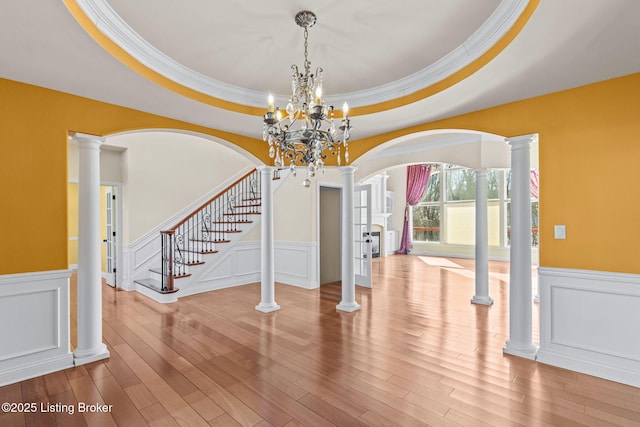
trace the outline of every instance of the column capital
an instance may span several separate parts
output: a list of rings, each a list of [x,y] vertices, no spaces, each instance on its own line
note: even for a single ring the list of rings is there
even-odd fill
[[[538,138],[538,134],[529,134],[527,135],[517,136],[504,139],[510,146],[511,144],[512,149],[523,148],[529,148],[532,143],[536,142]]]
[[[338,168],[343,175],[354,175],[356,168],[353,166],[340,166]]]
[[[86,134],[77,132],[72,132],[68,135],[76,142],[79,143],[90,143],[97,144],[97,147],[101,145],[105,142],[106,138],[95,135]]]

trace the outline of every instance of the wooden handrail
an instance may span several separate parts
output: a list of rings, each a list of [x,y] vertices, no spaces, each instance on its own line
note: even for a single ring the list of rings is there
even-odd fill
[[[221,191],[196,209],[190,214],[178,223],[168,230],[162,231],[160,233],[174,233],[179,226],[180,226],[196,215],[199,211],[203,209],[208,205],[226,193],[226,192],[252,174],[257,170],[255,168],[250,171],[234,182]]]

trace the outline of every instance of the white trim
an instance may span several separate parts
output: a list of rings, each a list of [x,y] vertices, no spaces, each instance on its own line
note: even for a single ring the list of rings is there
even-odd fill
[[[346,98],[353,107],[371,105],[395,99],[400,95],[411,94],[441,81],[470,64],[489,50],[511,29],[528,5],[530,0],[502,0],[487,20],[462,44],[437,61],[422,70],[396,81],[366,90],[328,96],[327,103],[338,105]],[[213,79],[187,67],[168,56],[150,44],[125,22],[111,7],[106,0],[74,0],[85,14],[104,35],[142,64],[172,81],[201,93],[214,97],[244,105],[259,107],[264,107],[265,92],[248,89],[232,85]],[[274,95],[278,101],[286,103],[289,95]]]
[[[72,367],[74,362],[70,347],[70,319],[69,286],[70,270],[55,270],[42,272],[13,274],[0,276],[0,321],[4,326],[0,332],[0,386],[6,385],[67,368]]]
[[[640,309],[640,275],[623,273],[557,268],[539,267],[540,302],[540,348],[538,352],[538,361],[634,386],[640,388]]]

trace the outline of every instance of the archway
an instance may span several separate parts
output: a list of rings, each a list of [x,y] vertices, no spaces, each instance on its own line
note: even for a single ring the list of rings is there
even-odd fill
[[[109,357],[109,353],[102,341],[102,333],[100,239],[95,237],[100,235],[100,183],[106,181],[116,183],[122,188],[122,197],[119,204],[123,212],[122,221],[118,221],[122,234],[117,251],[122,254],[123,268],[118,269],[119,282],[125,290],[133,277],[129,270],[146,254],[122,249],[148,234],[157,235],[155,228],[144,231],[144,217],[159,209],[148,206],[155,197],[162,199],[163,192],[177,188],[191,189],[188,199],[201,190],[193,183],[202,177],[204,189],[212,184],[203,176],[206,171],[215,170],[219,175],[253,167],[260,162],[256,157],[229,142],[192,132],[146,129],[103,137],[78,133],[71,133],[71,143],[78,143],[78,150],[69,150],[69,156],[77,155],[79,160],[68,161],[69,165],[77,165],[79,235],[80,256],[78,260],[78,345],[74,353],[76,364],[82,364]],[[137,214],[134,201],[141,202],[146,208],[146,215]],[[207,167],[206,159],[223,159],[218,167]],[[165,197],[158,206],[171,204],[176,198],[173,192],[170,197]],[[114,156],[100,156],[107,146],[110,153],[116,152],[121,156],[114,160]],[[142,223],[132,229],[131,225],[136,216],[143,219]],[[163,175],[168,175],[168,179],[163,183],[158,182]],[[144,187],[131,192],[133,184]],[[161,157],[166,161],[164,165],[157,165]],[[149,190],[155,188],[159,190],[156,194]],[[138,151],[132,156],[132,147]],[[194,168],[195,162],[199,162],[199,168]],[[148,176],[153,171],[159,172],[155,175]],[[169,206],[168,211],[172,213],[173,207]],[[217,145],[207,143],[213,140]],[[188,171],[192,174],[185,178]],[[170,183],[177,183],[173,188]]]
[[[456,164],[474,169],[477,181],[475,202],[476,238],[475,248],[476,270],[476,294],[471,298],[472,303],[490,305],[492,301],[488,294],[488,261],[486,175],[488,169],[512,168],[512,220],[510,253],[509,258],[511,263],[510,282],[510,337],[507,341],[503,352],[533,359],[538,348],[532,343],[531,239],[530,192],[531,147],[535,145],[534,161],[537,166],[537,134],[510,138],[473,130],[443,129],[406,135],[382,144],[358,158],[356,162],[358,178],[362,179],[388,168],[412,164],[439,162]]]

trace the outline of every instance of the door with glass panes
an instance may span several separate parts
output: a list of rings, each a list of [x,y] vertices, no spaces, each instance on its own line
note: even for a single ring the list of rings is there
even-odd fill
[[[354,187],[354,241],[355,283],[360,286],[371,287],[372,240],[371,237],[371,225],[372,221],[371,204],[371,183],[364,185],[358,185]]]

